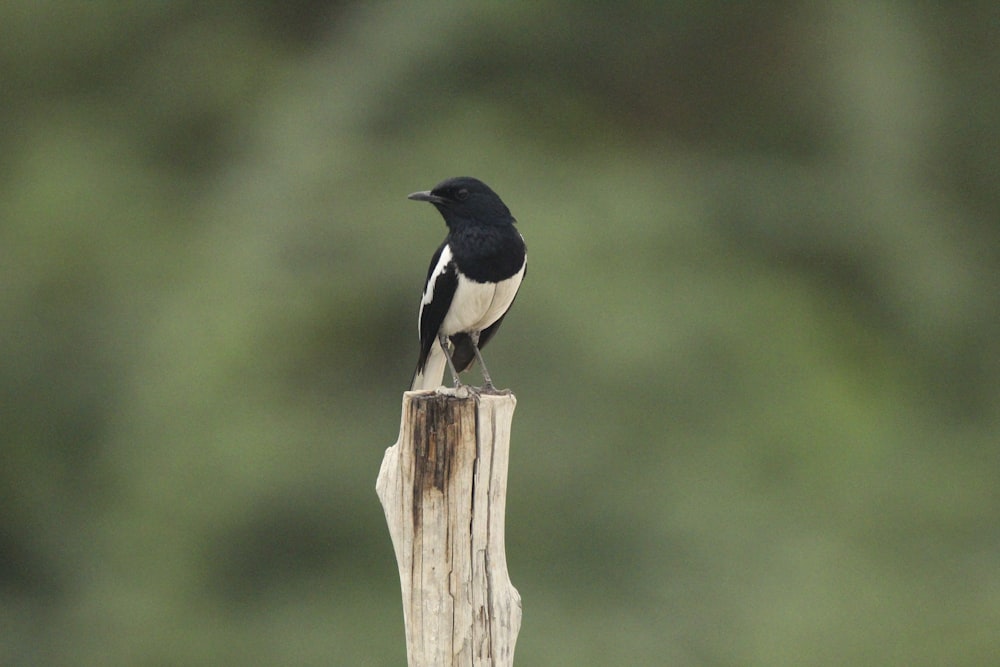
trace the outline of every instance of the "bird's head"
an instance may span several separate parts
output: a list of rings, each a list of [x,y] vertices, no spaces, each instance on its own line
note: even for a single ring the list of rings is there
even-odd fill
[[[407,197],[412,200],[430,202],[439,210],[449,227],[466,222],[473,222],[491,224],[511,224],[515,221],[508,208],[494,191],[483,182],[471,177],[456,177],[441,182],[431,190],[412,193]]]

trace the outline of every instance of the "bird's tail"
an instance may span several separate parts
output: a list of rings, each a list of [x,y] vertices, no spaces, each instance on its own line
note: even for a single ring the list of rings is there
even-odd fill
[[[444,373],[447,362],[440,345],[436,344],[432,345],[426,360],[422,367],[417,368],[411,383],[410,391],[427,390],[432,390],[442,385]]]

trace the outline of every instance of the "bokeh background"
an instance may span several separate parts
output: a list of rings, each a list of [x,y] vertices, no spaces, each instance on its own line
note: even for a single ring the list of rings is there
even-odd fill
[[[528,2],[520,3],[102,0],[0,4],[0,443],[0,665],[403,665],[405,654],[396,565],[374,485],[383,452],[397,437],[400,402],[416,356],[416,309],[429,256],[445,233],[438,214],[404,196],[453,175],[476,175],[494,186],[518,217],[533,267],[503,330],[487,351],[496,380],[517,392],[506,529],[510,573],[525,602],[516,658],[519,665],[996,665],[1000,649],[1000,8],[997,2]]]

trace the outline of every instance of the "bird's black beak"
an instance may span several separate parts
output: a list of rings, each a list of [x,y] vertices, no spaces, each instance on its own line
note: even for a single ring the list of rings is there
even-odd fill
[[[407,198],[411,200],[420,201],[425,201],[433,203],[439,203],[444,202],[442,198],[434,194],[430,191],[419,191],[408,195]]]

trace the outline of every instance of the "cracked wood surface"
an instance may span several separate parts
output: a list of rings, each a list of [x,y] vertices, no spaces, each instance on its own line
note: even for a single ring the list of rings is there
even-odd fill
[[[398,442],[386,450],[376,485],[394,547],[402,589],[408,667],[511,666],[521,618],[521,601],[508,576],[504,540],[504,522],[511,422],[516,401],[513,395],[458,395],[450,390],[405,392]]]

